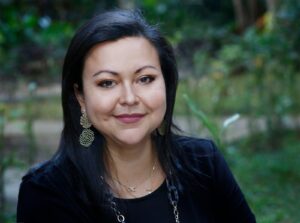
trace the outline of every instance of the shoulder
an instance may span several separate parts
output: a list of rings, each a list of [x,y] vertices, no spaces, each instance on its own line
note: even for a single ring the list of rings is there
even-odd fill
[[[21,204],[24,202],[26,203],[30,201],[31,205],[39,204],[39,201],[47,199],[47,197],[56,197],[58,198],[61,194],[60,190],[65,186],[66,186],[64,180],[60,171],[53,161],[47,161],[42,163],[37,164],[29,170],[25,176],[23,176],[20,186],[19,195],[19,199],[18,203]]]
[[[226,175],[231,174],[227,163],[223,155],[223,154],[212,140],[208,139],[197,138],[184,136],[179,136],[174,138],[174,142],[176,146],[177,150],[177,157],[179,161],[184,164],[187,169],[194,170],[191,172],[200,172],[205,174],[210,180],[214,180],[219,177],[226,173]]]
[[[173,142],[178,150],[179,153],[184,155],[184,154],[189,156],[190,155],[196,157],[203,156],[207,158],[212,158],[218,151],[218,150],[215,144],[212,140],[207,139],[199,138],[184,136],[178,136],[174,137]]]
[[[17,220],[21,222],[57,222],[57,218],[62,220],[58,222],[71,222],[77,222],[76,218],[80,219],[78,208],[73,204],[77,202],[72,191],[74,190],[64,175],[61,164],[52,160],[37,165],[29,170],[27,174],[22,179],[19,191],[17,211]]]
[[[250,209],[239,186],[228,165],[223,155],[212,140],[200,139],[189,137],[177,137],[173,140],[177,146],[180,155],[178,158],[177,171],[178,169],[180,174],[179,176],[181,180],[186,180],[184,186],[190,190],[194,200],[195,199],[203,200],[205,204],[210,204],[217,217],[218,222],[255,222],[255,218]]]
[[[185,179],[186,178],[190,181],[196,181],[202,185],[206,185],[205,188],[213,188],[220,185],[220,181],[221,182],[227,179],[231,179],[232,175],[227,163],[221,151],[217,147],[215,143],[211,140],[207,139],[198,138],[182,136],[176,136],[173,141],[177,151],[177,155],[176,168],[181,174],[181,178]]]
[[[181,179],[187,181],[189,185],[191,182],[197,184],[195,185],[201,184],[207,190],[212,187],[215,177],[215,173],[217,162],[218,157],[222,156],[212,140],[206,139],[183,136],[175,136],[173,139],[173,143],[175,150],[176,156],[175,167]]]
[[[76,188],[75,180],[72,180],[77,177],[74,166],[72,166],[71,162],[64,158],[58,157],[60,158],[54,158],[50,160],[43,162],[37,164],[31,168],[29,170],[22,179],[20,186],[20,193],[23,190],[30,190],[31,193],[40,193],[39,196],[46,196],[49,194],[65,195],[61,197],[65,197],[71,194]]]
[[[48,173],[50,173],[54,166],[54,162],[50,160],[42,162],[36,164],[29,169],[27,173],[23,176],[22,181],[23,182],[29,181],[32,180],[36,180]]]
[[[49,161],[42,162],[37,164],[31,168],[29,170],[22,179],[21,186],[31,185],[35,185],[35,187],[41,187],[45,189],[52,190],[56,190],[60,183],[61,184],[65,184],[63,174],[61,170],[61,163],[58,162],[53,160],[47,160]]]

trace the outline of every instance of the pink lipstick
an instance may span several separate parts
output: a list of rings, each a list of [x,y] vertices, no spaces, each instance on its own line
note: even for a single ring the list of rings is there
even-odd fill
[[[115,116],[118,120],[126,124],[136,123],[137,122],[141,120],[144,116],[144,114],[141,114],[135,113],[133,114],[123,114]]]

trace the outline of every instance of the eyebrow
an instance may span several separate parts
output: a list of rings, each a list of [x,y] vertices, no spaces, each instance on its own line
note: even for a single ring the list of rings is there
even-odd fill
[[[98,71],[92,75],[94,77],[101,74],[102,73],[109,73],[113,75],[118,75],[118,72],[113,71],[109,70],[102,70]],[[137,69],[134,73],[136,74],[142,71],[143,70],[148,68],[158,70],[155,66],[150,65],[146,65],[142,67]]]

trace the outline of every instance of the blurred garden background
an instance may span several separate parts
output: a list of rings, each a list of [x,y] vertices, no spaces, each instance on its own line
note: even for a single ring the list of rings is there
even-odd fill
[[[175,48],[180,74],[180,82],[176,99],[175,120],[188,135],[213,138],[223,152],[256,216],[259,223],[300,223],[300,46],[300,0],[140,0],[71,0],[0,0],[0,172],[0,222],[8,223],[15,222],[15,214],[19,183],[22,175],[35,163],[48,159],[56,151],[62,126],[62,115],[60,101],[60,78],[64,56],[70,40],[77,27],[97,12],[115,8],[140,8],[151,24],[159,24],[163,32]]]

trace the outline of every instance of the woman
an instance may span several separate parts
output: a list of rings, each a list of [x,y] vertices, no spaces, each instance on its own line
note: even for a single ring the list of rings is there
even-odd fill
[[[64,127],[58,152],[51,160],[31,170],[23,179],[20,189],[17,216],[17,222],[133,222],[195,222],[255,222],[255,219],[223,158],[211,141],[180,136],[175,134],[172,119],[178,76],[174,54],[171,47],[155,27],[148,25],[139,13],[125,10],[114,10],[94,17],[79,29],[72,40],[65,58],[62,81],[62,100],[64,119]]]

